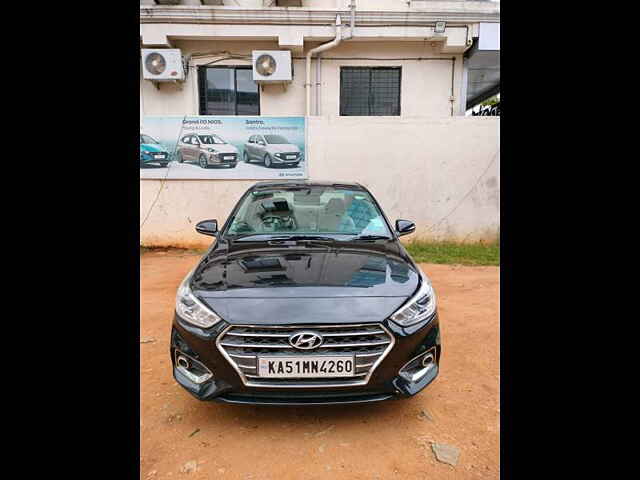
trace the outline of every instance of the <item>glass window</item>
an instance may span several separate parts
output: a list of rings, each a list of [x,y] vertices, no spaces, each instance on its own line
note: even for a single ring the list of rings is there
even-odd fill
[[[340,94],[340,115],[345,116],[400,116],[400,99],[401,67],[341,67]]]
[[[388,227],[380,211],[369,194],[365,191],[336,188],[329,186],[306,186],[267,190],[256,190],[243,199],[226,234],[236,236],[251,236],[269,234],[298,234],[375,235],[391,237]]]
[[[191,136],[186,136],[182,138],[182,143],[187,143],[187,144],[191,143]]]
[[[143,144],[159,144],[159,142],[147,135],[141,134],[140,137],[140,143]]]
[[[252,68],[248,66],[244,67],[199,67],[199,81],[200,115],[260,115],[258,86],[252,79]]]
[[[214,135],[198,135],[199,140],[203,144],[227,144],[227,142],[217,135],[213,134]]]
[[[290,142],[284,137],[280,135],[265,135],[266,142],[269,144],[290,144]]]

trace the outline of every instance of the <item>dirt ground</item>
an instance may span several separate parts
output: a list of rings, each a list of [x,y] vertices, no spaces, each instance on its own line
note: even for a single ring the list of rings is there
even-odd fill
[[[440,375],[430,386],[411,399],[356,406],[299,407],[236,406],[197,401],[175,382],[170,370],[169,337],[177,285],[201,257],[176,251],[144,253],[141,257],[141,366],[141,479],[203,479],[216,478],[249,480],[272,479],[436,479],[499,478],[499,267],[472,267],[424,264],[419,265],[431,277],[438,296],[443,350]],[[430,442],[454,445],[461,450],[456,467],[436,461]]]

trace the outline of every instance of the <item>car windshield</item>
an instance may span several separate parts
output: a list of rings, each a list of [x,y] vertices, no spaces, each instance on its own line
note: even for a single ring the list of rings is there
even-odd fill
[[[238,238],[243,237],[255,237],[259,235],[275,235],[285,240],[287,236],[296,237],[303,235],[313,237],[325,237],[329,234],[340,235],[382,237],[391,238],[386,222],[371,196],[366,191],[345,189],[328,186],[305,186],[278,189],[254,190],[242,200],[225,235]]]
[[[226,144],[227,142],[225,141],[220,137],[214,134],[215,135],[198,135],[199,140],[200,139],[201,144]]]
[[[265,141],[269,144],[289,144],[290,142],[284,137],[280,135],[264,135]]]
[[[160,143],[148,135],[142,134],[140,136],[140,143],[143,144],[158,144]]]

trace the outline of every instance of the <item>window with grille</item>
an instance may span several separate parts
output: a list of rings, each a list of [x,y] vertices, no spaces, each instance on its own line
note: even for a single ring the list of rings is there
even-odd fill
[[[219,66],[211,67],[201,65],[198,69],[199,97],[199,109],[201,115],[260,115],[260,102],[258,85],[253,81],[252,66],[224,67]]]
[[[400,116],[400,97],[401,67],[341,67],[340,78],[340,116]]]

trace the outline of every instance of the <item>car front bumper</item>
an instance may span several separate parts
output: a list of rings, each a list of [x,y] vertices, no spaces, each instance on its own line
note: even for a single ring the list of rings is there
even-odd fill
[[[198,400],[238,404],[284,405],[320,405],[366,403],[411,397],[429,385],[438,376],[441,351],[438,316],[437,312],[428,321],[405,330],[387,320],[380,322],[394,337],[394,344],[364,385],[331,387],[306,386],[302,388],[281,388],[246,386],[234,368],[216,346],[216,339],[230,324],[223,321],[208,330],[199,329],[186,323],[175,314],[172,328],[170,353],[174,379]],[[399,374],[400,369],[413,358],[429,350],[434,351],[435,365],[422,377],[413,383]],[[204,365],[212,374],[212,378],[200,384],[195,383],[176,366],[176,348]]]
[[[284,165],[295,164],[299,163],[302,159],[302,155],[300,154],[294,159],[280,158],[280,157],[273,155],[271,156],[273,164],[279,164]]]
[[[216,154],[208,152],[207,155],[207,161],[208,165],[236,165],[238,158],[238,154],[230,154],[226,153]]]
[[[169,161],[169,154],[165,152],[161,158],[157,158],[152,154],[142,154],[141,152],[140,158],[143,164],[167,164]]]

